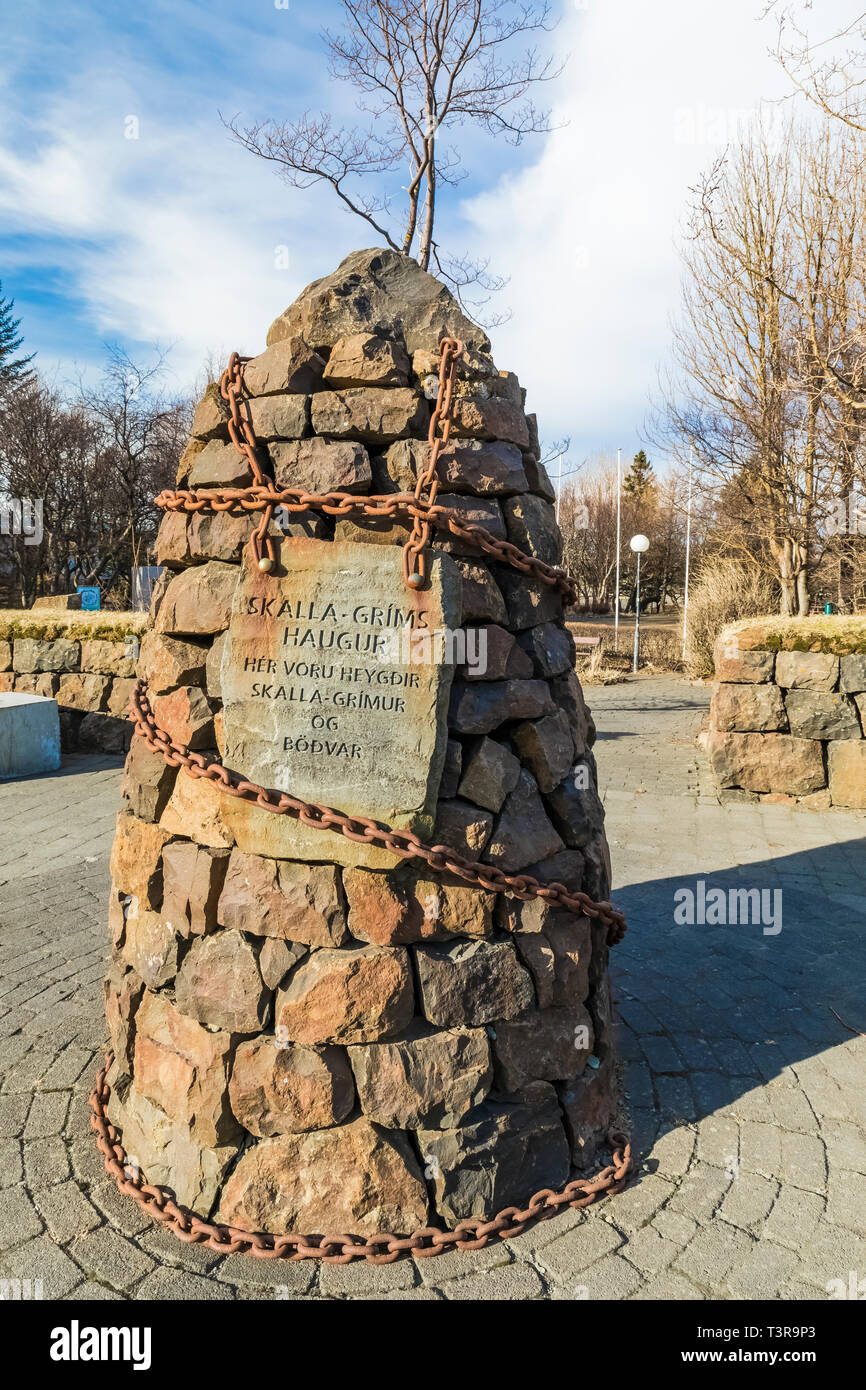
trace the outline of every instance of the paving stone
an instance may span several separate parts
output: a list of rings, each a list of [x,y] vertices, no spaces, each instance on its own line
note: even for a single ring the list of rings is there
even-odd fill
[[[0,1278],[41,1281],[43,1299],[62,1298],[82,1280],[81,1270],[47,1234],[43,1234],[6,1252],[0,1258]]]
[[[31,1140],[24,1147],[25,1172],[29,1186],[33,1189],[64,1181],[72,1174],[66,1146],[61,1137],[51,1138]]]
[[[699,1231],[675,1262],[675,1267],[705,1290],[712,1291],[718,1288],[735,1262],[740,1261],[753,1244],[748,1236],[720,1222],[716,1222]]]
[[[741,1257],[726,1278],[727,1287],[736,1298],[772,1300],[778,1296],[778,1291],[794,1273],[800,1263],[799,1257],[794,1251],[773,1244],[764,1237]]]
[[[415,1287],[420,1281],[414,1262],[403,1258],[389,1265],[368,1266],[358,1261],[345,1265],[323,1265],[319,1273],[319,1288],[324,1296],[362,1295],[366,1292],[373,1293],[388,1293]]]
[[[85,1272],[116,1289],[126,1289],[154,1268],[154,1262],[141,1249],[107,1226],[102,1226],[73,1241],[70,1247],[70,1254]]]
[[[737,1174],[723,1199],[720,1209],[720,1216],[733,1225],[754,1234],[759,1233],[771,1210],[778,1190],[778,1185],[775,1181],[744,1171]]]
[[[35,1139],[50,1137],[62,1132],[69,1104],[69,1094],[60,1090],[59,1092],[37,1093],[33,1098],[24,1131],[25,1142]]]
[[[212,1277],[242,1290],[257,1288],[264,1290],[279,1289],[282,1297],[306,1294],[312,1287],[317,1277],[317,1265],[315,1261],[307,1260],[291,1263],[262,1260],[239,1254],[226,1257]]]
[[[530,1301],[543,1297],[545,1290],[544,1285],[537,1271],[526,1263],[514,1263],[503,1268],[498,1267],[465,1279],[448,1281],[441,1290],[449,1301],[475,1301],[479,1299],[497,1301]]]
[[[863,1174],[843,1171],[830,1173],[828,1188],[826,1219],[833,1224],[866,1235],[866,1178]]]
[[[43,1224],[34,1206],[30,1196],[22,1186],[15,1186],[4,1189],[0,1194],[0,1249],[5,1249],[19,1245],[39,1234],[43,1228]]]
[[[230,1288],[215,1281],[186,1271],[163,1266],[155,1269],[136,1286],[133,1297],[138,1300],[167,1302],[201,1300],[233,1300],[234,1294]]]
[[[781,1186],[762,1230],[762,1236],[776,1243],[798,1249],[807,1246],[818,1226],[825,1208],[825,1202],[822,1196],[789,1186]]]
[[[99,1226],[103,1218],[87,1199],[76,1182],[72,1180],[35,1192],[34,1197],[35,1203],[53,1239],[61,1245]]]
[[[562,1282],[570,1277],[573,1272],[579,1272],[624,1244],[624,1236],[604,1221],[587,1217],[579,1226],[545,1246],[538,1256],[538,1262],[554,1281]]]
[[[723,1171],[709,1165],[696,1163],[686,1174],[669,1203],[669,1207],[700,1221],[707,1221],[714,1215],[730,1185],[731,1180]]]

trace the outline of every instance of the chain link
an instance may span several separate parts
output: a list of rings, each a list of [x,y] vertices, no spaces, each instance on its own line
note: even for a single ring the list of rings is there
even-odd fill
[[[261,1259],[301,1260],[314,1257],[326,1263],[344,1264],[360,1259],[372,1264],[388,1264],[409,1253],[418,1259],[434,1257],[454,1248],[464,1253],[484,1248],[492,1239],[518,1236],[529,1224],[545,1220],[567,1208],[584,1208],[603,1196],[621,1191],[627,1184],[631,1160],[630,1140],[618,1131],[608,1135],[613,1160],[592,1178],[571,1180],[560,1190],[542,1189],[532,1197],[524,1210],[510,1205],[489,1220],[464,1220],[452,1231],[427,1226],[403,1237],[384,1231],[366,1237],[349,1234],[271,1234],[210,1222],[176,1203],[167,1189],[146,1182],[143,1172],[129,1160],[122,1143],[122,1134],[107,1118],[106,1109],[111,1093],[105,1074],[113,1059],[110,1053],[98,1075],[90,1098],[91,1122],[106,1169],[121,1191],[135,1200],[149,1217],[167,1228],[184,1243],[203,1244],[222,1254],[248,1253]]]
[[[420,860],[436,872],[450,872],[478,888],[509,894],[523,900],[539,898],[551,904],[601,921],[607,928],[608,945],[617,945],[627,931],[623,914],[609,903],[596,902],[583,892],[570,890],[558,881],[545,885],[529,874],[507,874],[497,867],[470,860],[445,845],[428,845],[411,831],[394,829],[363,816],[350,816],[332,808],[307,801],[277,790],[267,789],[226,768],[219,760],[174,741],[156,722],[147,695],[147,681],[139,680],[130,695],[129,708],[137,730],[151,749],[160,753],[168,766],[183,767],[188,775],[213,781],[224,793],[254,804],[272,814],[293,816],[307,827],[339,833],[351,841],[377,846],[404,860]]]

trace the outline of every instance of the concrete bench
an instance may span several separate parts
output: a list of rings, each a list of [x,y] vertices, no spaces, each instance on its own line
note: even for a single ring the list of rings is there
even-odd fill
[[[57,770],[60,765],[60,740],[58,707],[55,699],[21,692],[1,692],[0,697],[0,779],[18,778]]]

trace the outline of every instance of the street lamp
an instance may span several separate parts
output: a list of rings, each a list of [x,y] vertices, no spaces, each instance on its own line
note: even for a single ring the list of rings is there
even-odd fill
[[[640,571],[641,555],[647,551],[650,543],[648,538],[642,534],[637,534],[630,539],[630,548],[637,556],[636,596],[633,665],[633,672],[636,673],[638,669],[639,641],[640,591]]]

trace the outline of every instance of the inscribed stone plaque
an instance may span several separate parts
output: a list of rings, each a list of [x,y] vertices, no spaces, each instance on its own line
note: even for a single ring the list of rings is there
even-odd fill
[[[226,765],[256,782],[329,807],[429,835],[445,754],[448,702],[453,669],[434,634],[454,629],[460,622],[460,575],[449,556],[430,556],[430,587],[414,592],[402,580],[402,548],[296,538],[282,546],[281,571],[265,575],[246,552],[221,665]],[[390,867],[398,861],[389,852],[353,843],[339,834],[306,828],[290,816],[277,816],[232,798],[226,798],[225,815],[241,850],[277,857]]]

